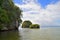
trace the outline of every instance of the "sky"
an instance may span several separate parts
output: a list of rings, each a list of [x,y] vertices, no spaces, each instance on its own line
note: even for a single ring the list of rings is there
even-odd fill
[[[50,27],[55,26],[60,26],[60,0],[13,0],[14,4],[20,8],[20,9],[24,11],[22,13],[23,15],[22,20],[25,21],[25,20],[29,20],[34,24],[40,24],[42,26],[52,26]]]

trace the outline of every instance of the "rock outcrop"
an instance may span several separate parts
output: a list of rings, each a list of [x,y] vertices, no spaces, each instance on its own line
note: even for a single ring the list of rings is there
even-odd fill
[[[22,21],[21,18],[22,14],[21,13],[22,11],[16,6],[14,4],[12,0],[0,0],[0,30],[9,30],[16,29],[14,30],[18,29],[19,26]]]
[[[38,24],[34,24],[30,21],[29,20],[25,20],[22,24],[22,28],[40,28],[40,25]]]
[[[31,21],[27,20],[22,23],[22,28],[29,28],[29,26],[33,23]]]

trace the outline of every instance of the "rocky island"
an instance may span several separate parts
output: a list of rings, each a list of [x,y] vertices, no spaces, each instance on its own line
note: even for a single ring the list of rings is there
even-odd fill
[[[40,25],[38,24],[34,24],[30,21],[29,20],[25,20],[22,24],[22,28],[40,28]]]

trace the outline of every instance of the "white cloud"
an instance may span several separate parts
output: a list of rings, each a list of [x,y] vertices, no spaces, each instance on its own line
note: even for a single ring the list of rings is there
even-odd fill
[[[41,26],[45,25],[49,26],[50,25],[59,25],[59,23],[56,23],[54,20],[58,19],[59,21],[60,15],[60,1],[54,4],[50,4],[46,6],[46,9],[42,9],[40,5],[36,2],[38,0],[24,0],[22,1],[26,3],[21,5],[17,4],[14,4],[19,7],[23,10],[22,14],[23,12],[23,18],[21,19],[26,20],[30,20],[34,23],[37,23],[41,25]]]

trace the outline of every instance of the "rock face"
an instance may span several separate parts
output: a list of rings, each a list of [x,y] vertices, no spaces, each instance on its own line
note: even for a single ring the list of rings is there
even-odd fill
[[[40,28],[40,25],[36,24],[32,24],[31,26],[30,24],[30,28]]]
[[[16,6],[14,4],[12,1],[13,0],[0,0],[0,30],[3,30],[1,29],[5,30],[9,30],[16,29],[14,30],[18,29],[19,26],[22,21],[21,18],[22,14],[21,13],[22,11]]]

